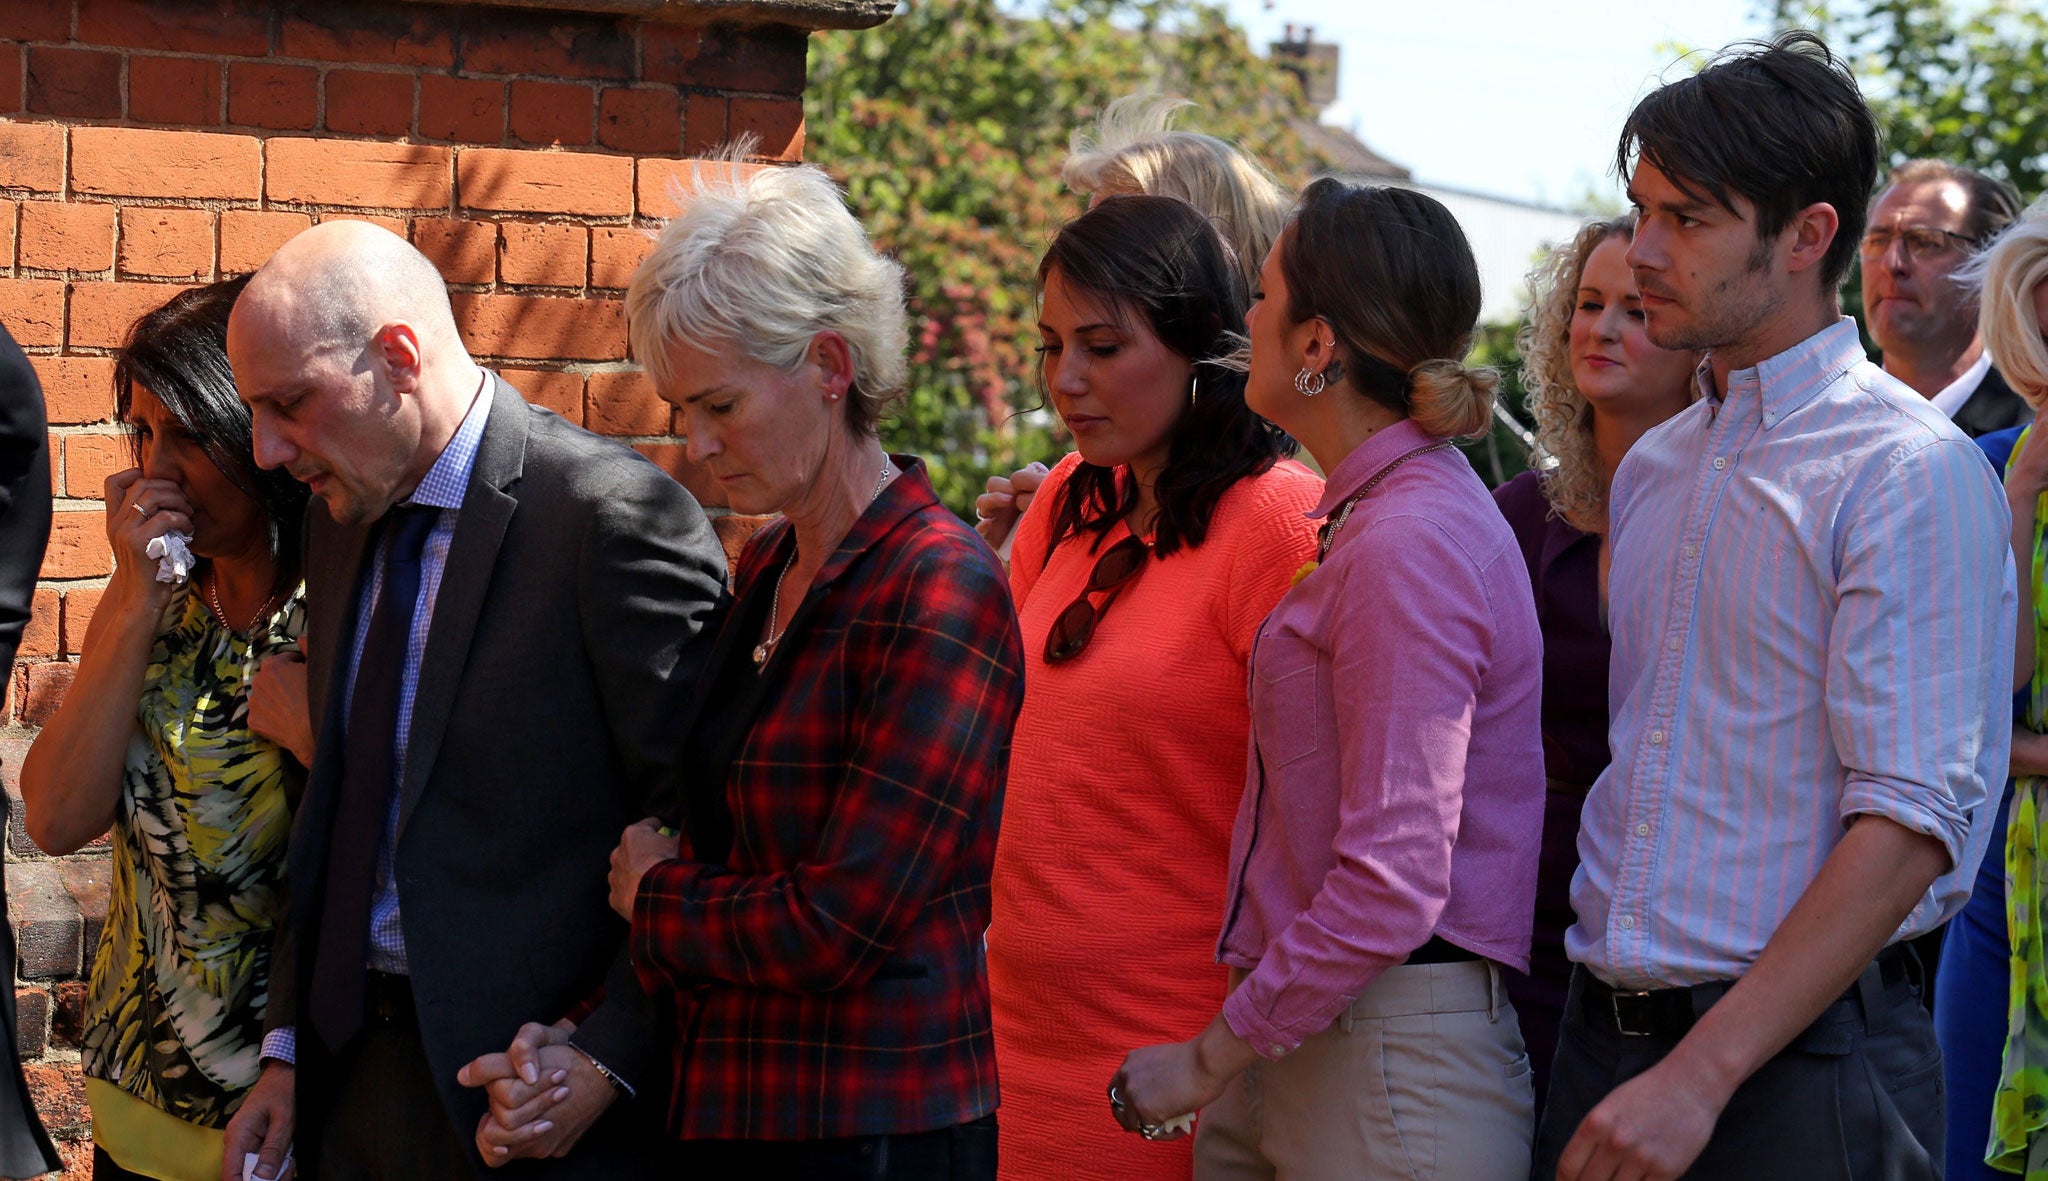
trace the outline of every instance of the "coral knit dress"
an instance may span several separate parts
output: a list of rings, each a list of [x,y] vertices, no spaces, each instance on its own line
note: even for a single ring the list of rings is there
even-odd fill
[[[1061,664],[1044,662],[1045,640],[1055,618],[1081,595],[1100,553],[1129,534],[1121,523],[1093,547],[1094,534],[1068,538],[1047,558],[1054,508],[1080,458],[1072,454],[1051,472],[1016,531],[1010,574],[1026,651],[1026,694],[1015,734],[995,870],[988,954],[1000,1083],[1000,1176],[1008,1181],[1186,1179],[1192,1174],[1190,1139],[1152,1143],[1118,1128],[1107,1106],[1106,1085],[1130,1048],[1193,1037],[1215,1016],[1226,994],[1226,972],[1216,961],[1231,833],[1245,777],[1248,744],[1247,663],[1256,628],[1315,550],[1315,523],[1305,517],[1321,496],[1322,481],[1299,463],[1286,461],[1229,489],[1219,501],[1203,545],[1148,562],[1102,615],[1087,649]]]

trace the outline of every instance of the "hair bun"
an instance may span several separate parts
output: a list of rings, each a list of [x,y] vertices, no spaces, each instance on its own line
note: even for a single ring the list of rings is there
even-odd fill
[[[1408,371],[1411,416],[1426,433],[1439,436],[1474,437],[1484,435],[1490,428],[1495,392],[1501,381],[1500,372],[1490,367],[1468,368],[1458,361],[1446,358],[1423,361]]]

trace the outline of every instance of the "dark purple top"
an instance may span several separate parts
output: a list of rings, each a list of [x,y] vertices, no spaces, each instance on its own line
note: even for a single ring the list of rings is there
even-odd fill
[[[1579,860],[1576,845],[1583,797],[1610,761],[1608,742],[1608,682],[1610,639],[1600,617],[1598,586],[1599,539],[1551,515],[1536,472],[1525,472],[1495,489],[1494,498],[1516,537],[1530,576],[1543,644],[1541,722],[1546,775],[1549,780],[1539,862],[1530,976],[1509,978],[1509,989],[1535,1069],[1539,1103],[1546,1085],[1571,968],[1563,947],[1563,935],[1574,919],[1568,893]]]

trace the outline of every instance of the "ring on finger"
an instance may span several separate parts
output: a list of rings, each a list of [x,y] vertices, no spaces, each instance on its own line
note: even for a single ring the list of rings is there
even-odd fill
[[[146,509],[139,501],[132,504],[132,508],[146,520],[153,515],[150,510]]]

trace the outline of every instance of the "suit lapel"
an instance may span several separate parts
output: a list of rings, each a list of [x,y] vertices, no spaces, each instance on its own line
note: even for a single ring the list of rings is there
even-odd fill
[[[516,483],[522,471],[529,424],[526,403],[514,389],[494,376],[491,410],[464,495],[446,564],[433,607],[433,616],[419,674],[400,795],[399,831],[403,832],[432,771],[452,710],[466,660],[507,527],[518,503],[505,489]]]

